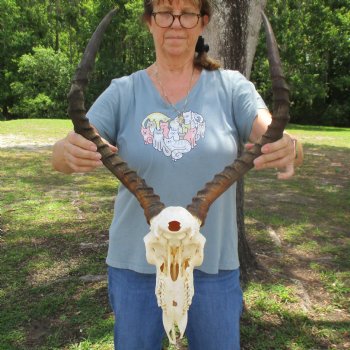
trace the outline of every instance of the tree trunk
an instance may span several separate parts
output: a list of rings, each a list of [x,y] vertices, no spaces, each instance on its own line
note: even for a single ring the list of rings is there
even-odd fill
[[[55,52],[58,52],[60,48],[59,36],[60,32],[60,21],[61,11],[60,4],[60,0],[56,0],[56,7],[55,28],[55,46],[54,48]]]
[[[210,56],[220,60],[224,68],[238,70],[249,79],[258,40],[261,23],[261,9],[265,8],[267,0],[216,0],[217,6],[213,17],[204,36],[210,47]],[[248,278],[248,271],[257,267],[255,256],[251,250],[246,237],[244,219],[244,183],[241,179],[237,184],[237,216],[239,247],[239,255],[242,281],[246,282]],[[244,148],[241,144],[239,152]]]

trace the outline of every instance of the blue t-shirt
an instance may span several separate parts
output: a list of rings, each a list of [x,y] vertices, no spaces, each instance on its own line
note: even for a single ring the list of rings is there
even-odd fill
[[[166,206],[179,206],[186,207],[200,189],[227,165],[233,163],[237,156],[238,142],[247,142],[258,108],[266,107],[252,84],[237,71],[220,70],[212,71],[203,70],[197,82],[188,95],[187,110],[182,111],[186,98],[178,102],[175,109],[162,98],[145,70],[141,70],[129,76],[115,79],[97,100],[88,112],[88,117],[102,137],[118,147],[120,156],[152,187]],[[147,264],[143,238],[150,231],[142,210],[136,199],[124,186],[120,185],[114,209],[114,216],[110,229],[109,245],[107,264],[114,267],[129,269],[143,273],[155,273],[155,266]],[[219,269],[228,270],[239,268],[237,241],[236,206],[236,188],[234,184],[212,204],[201,232],[206,238],[203,263],[198,269],[208,273],[217,273]]]

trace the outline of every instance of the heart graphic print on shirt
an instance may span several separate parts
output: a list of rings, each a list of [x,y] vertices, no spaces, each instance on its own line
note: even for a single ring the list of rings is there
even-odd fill
[[[165,156],[170,157],[175,161],[183,157],[184,154],[190,152],[193,148],[197,146],[197,142],[200,138],[204,138],[206,125],[204,119],[201,115],[191,111],[188,111],[172,119],[161,113],[153,113],[149,115],[143,120],[141,128],[141,133],[144,139],[145,145],[152,145],[154,149],[164,153]]]

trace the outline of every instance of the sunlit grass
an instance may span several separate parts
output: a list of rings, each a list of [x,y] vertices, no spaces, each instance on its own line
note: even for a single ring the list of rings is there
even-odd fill
[[[62,119],[18,119],[20,120],[4,121],[0,121],[0,135],[16,135],[20,139],[23,137],[44,140],[50,139],[48,140],[52,141],[64,137],[66,133],[72,130],[72,123],[70,120]]]
[[[304,143],[312,145],[326,146],[331,147],[341,147],[350,148],[350,141],[349,136],[350,132],[350,128],[325,127],[319,126],[306,126],[291,124],[287,127],[287,131],[293,135],[297,135],[299,140]]]

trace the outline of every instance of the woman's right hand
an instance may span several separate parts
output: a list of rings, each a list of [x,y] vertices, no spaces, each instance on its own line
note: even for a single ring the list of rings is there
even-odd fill
[[[79,173],[83,173],[91,171],[99,167],[103,164],[101,160],[101,156],[97,149],[96,145],[79,134],[72,131],[63,139],[59,141],[54,145],[52,162],[55,169],[64,173],[71,173],[75,172]],[[102,140],[107,143],[113,152],[117,152],[117,148],[106,141]]]

